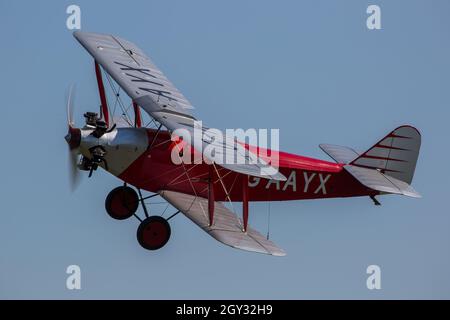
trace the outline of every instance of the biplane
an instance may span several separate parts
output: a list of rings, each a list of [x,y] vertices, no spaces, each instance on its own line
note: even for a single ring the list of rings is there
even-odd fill
[[[173,163],[172,158],[174,149],[181,156],[184,149],[200,153],[199,147],[173,136],[180,128],[192,133],[198,120],[193,114],[193,106],[144,53],[135,44],[116,36],[76,31],[74,36],[93,58],[100,100],[100,112],[85,112],[85,124],[78,129],[73,122],[72,89],[69,94],[67,106],[68,122],[68,133],[65,138],[71,151],[72,177],[76,178],[81,171],[87,171],[90,176],[100,167],[122,180],[124,184],[110,191],[105,201],[106,212],[114,219],[121,220],[136,217],[140,222],[137,232],[137,240],[142,247],[149,250],[161,249],[168,241],[172,232],[168,221],[181,212],[219,242],[238,249],[278,256],[285,256],[285,251],[259,232],[249,226],[249,203],[253,201],[276,201],[352,197],[369,197],[376,206],[380,204],[377,195],[396,194],[414,197],[421,197],[411,186],[421,143],[421,135],[413,126],[405,125],[396,128],[365,151],[361,152],[348,147],[326,144],[321,144],[320,148],[334,160],[333,162],[272,150],[261,152],[262,148],[228,138],[220,140],[202,138],[201,147],[214,145],[221,152],[232,156],[241,155],[246,160],[238,163],[219,163],[204,160],[194,163]],[[121,89],[128,97],[134,117],[125,121],[113,117],[105,90],[104,77],[117,84],[115,96],[119,97]],[[144,201],[155,196],[160,196],[177,210],[168,218],[152,214]],[[142,120],[144,114],[152,120],[154,127],[147,127]],[[239,203],[239,214],[227,206],[228,202]],[[278,156],[277,168],[273,166],[269,156],[272,152]],[[146,217],[142,219],[137,213],[140,204]],[[148,196],[143,196],[143,191],[150,192]]]

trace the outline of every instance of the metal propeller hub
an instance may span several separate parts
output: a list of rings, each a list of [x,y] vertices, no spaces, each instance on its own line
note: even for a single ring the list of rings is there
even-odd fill
[[[68,133],[65,137],[66,142],[68,143],[70,150],[72,150],[76,149],[80,146],[81,140],[81,131],[80,129],[69,126]]]

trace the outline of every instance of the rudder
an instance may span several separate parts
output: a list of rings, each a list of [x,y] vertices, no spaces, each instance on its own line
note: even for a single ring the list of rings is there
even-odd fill
[[[393,177],[406,183],[411,185],[420,149],[421,141],[421,135],[417,129],[409,125],[405,125],[397,128],[391,132],[377,143],[350,163],[351,165],[370,169],[375,169],[386,175]]]

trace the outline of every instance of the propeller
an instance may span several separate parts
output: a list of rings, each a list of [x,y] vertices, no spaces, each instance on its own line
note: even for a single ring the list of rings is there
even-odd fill
[[[81,176],[79,170],[78,171],[79,152],[78,148],[80,144],[81,136],[81,130],[74,127],[73,114],[74,89],[74,85],[71,85],[69,90],[66,109],[67,115],[68,133],[65,137],[66,142],[67,142],[69,147],[68,152],[69,162],[68,160],[69,172],[69,178],[71,190],[74,191],[78,185],[80,181]]]
[[[73,115],[73,103],[75,90],[75,86],[73,84],[69,87],[69,91],[68,93],[66,109],[67,117],[67,122],[69,127],[73,127],[74,126]]]
[[[79,184],[81,177],[80,171],[78,169],[79,155],[77,151],[71,150],[69,148],[68,153],[69,161],[68,165],[69,167],[69,180],[71,191],[75,191]]]

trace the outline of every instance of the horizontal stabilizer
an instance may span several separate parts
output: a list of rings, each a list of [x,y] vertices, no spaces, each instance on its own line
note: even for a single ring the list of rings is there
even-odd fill
[[[215,202],[214,215],[214,222],[212,226],[209,225],[208,203],[208,199],[177,192],[164,190],[159,192],[159,195],[187,216],[191,220],[218,241],[234,248],[277,256],[282,256],[286,255],[285,251],[275,245],[272,241],[268,240],[257,231],[249,227],[247,228],[247,232],[243,232],[243,225],[241,219],[238,218],[236,214],[227,209],[221,202]]]
[[[347,171],[362,184],[367,187],[374,190],[387,193],[399,194],[411,197],[417,198],[421,197],[419,193],[413,189],[410,185],[402,181],[395,178],[382,173],[375,169],[371,169],[350,165],[345,165],[344,168]]]
[[[349,163],[357,158],[360,154],[353,149],[348,147],[341,146],[328,144],[320,144],[319,147],[334,160],[338,163],[348,164]]]

